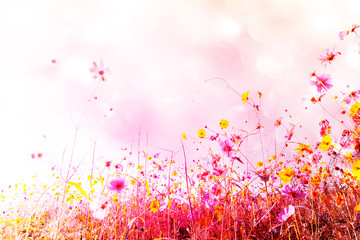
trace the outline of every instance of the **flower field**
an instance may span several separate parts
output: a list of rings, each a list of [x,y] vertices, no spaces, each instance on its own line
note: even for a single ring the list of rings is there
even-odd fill
[[[338,93],[333,90],[336,82],[327,71],[336,65],[336,60],[344,56],[342,49],[328,49],[319,59],[319,66],[308,74],[309,87],[314,89],[314,95],[305,99],[309,109],[319,105],[326,116],[318,124],[317,140],[313,141],[309,138],[299,139],[297,134],[307,127],[293,122],[291,114],[286,112],[286,117],[279,116],[271,126],[281,137],[277,140],[274,148],[266,149],[262,135],[266,127],[262,122],[263,113],[261,104],[264,93],[232,89],[224,79],[212,79],[223,82],[232,94],[237,94],[240,103],[247,107],[251,121],[247,123],[247,129],[220,117],[217,126],[199,126],[199,131],[192,133],[179,133],[180,143],[178,149],[159,151],[154,152],[150,149],[142,149],[137,145],[123,149],[124,155],[119,159],[98,162],[95,142],[92,147],[92,160],[85,173],[79,170],[81,166],[71,156],[51,168],[52,178],[45,184],[29,184],[21,182],[3,190],[1,194],[3,208],[0,217],[0,239],[99,239],[158,239],[210,239],[214,240],[239,239],[360,239],[360,233],[360,100],[360,90],[351,86]],[[101,61],[94,62],[90,70],[94,80],[101,84],[111,80],[107,75],[109,68]],[[345,42],[348,38],[358,38],[359,25],[353,25],[348,29],[339,33],[339,38]],[[247,145],[260,142],[262,148],[256,160],[247,153]],[[43,153],[33,154],[31,158],[44,158]],[[74,151],[78,133],[75,127]],[[335,107],[327,108],[327,102],[333,103]],[[91,96],[92,101],[97,101],[96,97]]]

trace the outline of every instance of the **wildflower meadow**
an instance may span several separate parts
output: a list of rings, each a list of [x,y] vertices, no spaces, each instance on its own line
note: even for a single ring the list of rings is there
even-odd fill
[[[179,143],[176,149],[152,150],[135,143],[122,149],[123,155],[115,159],[98,160],[95,141],[91,147],[91,162],[85,167],[73,157],[80,126],[74,126],[74,138],[71,153],[52,164],[49,170],[51,176],[45,184],[31,184],[20,182],[1,191],[0,239],[4,239],[101,240],[149,239],[164,240],[169,239],[216,240],[265,239],[360,239],[360,135],[360,90],[351,86],[339,92],[333,90],[339,80],[328,73],[345,54],[341,49],[328,48],[319,58],[319,64],[309,71],[307,82],[313,94],[303,99],[305,111],[318,107],[325,117],[315,124],[319,127],[315,138],[301,137],[301,131],[307,127],[300,122],[294,122],[290,112],[286,111],[269,126],[281,137],[272,136],[274,145],[270,148],[262,134],[268,128],[262,122],[262,100],[265,93],[243,89],[234,89],[223,78],[207,79],[204,84],[220,81],[230,94],[238,95],[238,102],[247,108],[248,116],[243,125],[220,117],[217,125],[198,126],[198,132],[179,132]],[[106,82],[111,81],[106,60],[93,61],[89,70],[99,86],[106,88]],[[339,33],[338,37],[345,43],[350,37],[360,42],[358,34],[360,26],[355,24]],[[260,147],[255,160],[248,152],[248,146],[257,143]],[[31,158],[45,158],[46,153],[34,153]],[[98,100],[96,94],[89,97],[89,104]]]

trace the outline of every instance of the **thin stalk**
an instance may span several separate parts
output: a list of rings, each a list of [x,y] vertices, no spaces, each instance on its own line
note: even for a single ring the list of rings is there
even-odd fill
[[[182,146],[184,157],[185,170],[186,180],[187,191],[189,204],[191,216],[192,230],[194,230],[195,225],[192,206],[191,200],[190,196],[191,198],[189,187],[188,181],[187,166],[187,162],[186,155],[183,142],[182,139],[180,139]]]
[[[60,207],[59,212],[57,223],[54,240],[57,240],[59,235],[60,223],[63,207],[65,200],[67,185],[70,179],[69,180],[70,169],[71,171],[71,166],[73,159],[77,137],[78,132],[78,128],[76,126],[75,131],[75,132],[73,144],[72,151],[71,153],[69,167],[66,176],[64,185],[64,189]]]

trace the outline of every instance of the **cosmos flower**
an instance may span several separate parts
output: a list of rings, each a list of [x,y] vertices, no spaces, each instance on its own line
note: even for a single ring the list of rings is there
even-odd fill
[[[93,73],[94,73],[93,78],[95,79],[99,78],[103,81],[107,81],[106,80],[104,76],[106,72],[109,72],[109,68],[104,66],[103,60],[100,60],[99,64],[97,64],[94,60],[93,65],[93,67],[88,70]]]
[[[158,212],[159,211],[160,203],[158,200],[155,200],[151,202],[150,207],[150,211],[154,213]]]
[[[248,99],[249,91],[247,91],[241,95],[242,99],[242,102],[245,103],[246,103]]]
[[[92,215],[96,218],[101,220],[105,218],[107,216],[108,210],[108,206],[109,202],[106,200],[98,199],[96,199],[92,201],[89,206],[92,211]]]
[[[322,93],[324,91],[326,91],[332,88],[333,86],[330,82],[331,78],[329,74],[323,73],[321,75],[317,75],[313,76],[311,82],[310,80],[310,84],[317,87],[317,91],[320,93]]]
[[[219,125],[222,129],[226,129],[229,125],[229,124],[228,120],[224,119],[222,119],[221,121],[220,119],[220,124]]]
[[[118,193],[120,193],[126,186],[125,180],[122,178],[117,178],[110,181],[110,186],[108,188],[109,190],[116,191]]]
[[[206,131],[204,129],[200,129],[199,131],[198,129],[198,137],[200,138],[204,138],[206,135]]]
[[[231,157],[233,152],[236,150],[232,148],[234,147],[234,146],[232,142],[229,141],[229,139],[225,139],[227,140],[222,141],[219,143],[221,147],[221,150],[229,157]]]
[[[357,177],[360,177],[360,159],[358,159],[351,165],[351,169],[353,170],[353,175]]]
[[[282,183],[286,184],[291,181],[292,177],[296,174],[295,173],[292,169],[292,167],[288,167],[290,168],[284,168],[282,169],[284,170],[279,173],[280,177],[280,179],[284,182]]]
[[[283,195],[287,196],[293,199],[300,199],[305,197],[306,195],[306,193],[301,193],[301,187],[299,186],[295,187],[297,188],[293,188],[288,184],[286,184],[281,191]]]
[[[328,63],[332,64],[330,63],[336,59],[334,58],[338,55],[342,55],[341,54],[340,52],[334,52],[334,48],[331,52],[329,49],[327,49],[326,53],[327,54],[320,56],[319,60],[320,60],[322,65],[323,63],[326,67],[327,62]]]
[[[339,36],[340,40],[343,40],[345,36],[349,35],[352,32],[356,34],[357,35],[357,33],[355,31],[356,29],[360,27],[360,25],[356,24],[354,24],[347,30],[339,32]]]
[[[325,152],[326,151],[330,148],[332,141],[332,139],[329,135],[325,135],[322,139],[322,140],[319,146],[319,149],[321,149]]]
[[[295,212],[295,210],[294,206],[290,205],[284,209],[284,212],[281,212],[278,218],[278,221],[283,222],[287,221],[287,219],[291,217]]]

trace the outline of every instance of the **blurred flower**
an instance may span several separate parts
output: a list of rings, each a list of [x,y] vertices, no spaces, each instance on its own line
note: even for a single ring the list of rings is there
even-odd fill
[[[238,135],[235,134],[231,135],[231,136],[230,140],[236,144],[238,144],[239,143],[241,139],[241,135]]]
[[[356,211],[360,211],[360,203],[353,209]]]
[[[346,36],[352,32],[356,34],[358,36],[356,32],[355,31],[356,29],[360,27],[360,25],[356,24],[353,24],[348,30],[339,32],[339,36],[340,40],[343,40],[345,36]]]
[[[108,201],[106,201],[99,199],[95,199],[97,200],[92,201],[89,206],[92,211],[94,217],[101,220],[105,218],[107,214],[108,208]]]
[[[218,184],[214,184],[214,185],[211,190],[212,194],[216,196],[220,195],[222,191],[221,192],[221,188]]]
[[[278,118],[274,124],[275,127],[279,127],[280,126],[282,121],[282,117]]]
[[[120,164],[116,164],[115,167],[115,169],[120,170],[118,171],[123,171],[123,166]]]
[[[320,93],[321,93],[330,89],[334,86],[333,85],[329,83],[331,79],[330,75],[325,73],[318,75],[313,76],[311,82],[310,80],[310,84],[317,87],[317,91]]]
[[[245,103],[246,103],[246,102],[248,99],[249,91],[246,92],[241,95],[242,99],[242,102]]]
[[[228,169],[224,168],[225,169],[215,168],[213,170],[213,175],[218,176],[222,175],[227,172]]]
[[[359,100],[360,96],[360,90],[356,90],[351,92],[347,95],[348,96],[344,98],[343,101],[344,102],[347,104],[350,104],[353,100],[354,102]]]
[[[198,137],[200,138],[204,138],[206,135],[206,131],[203,129],[202,129],[198,130],[197,134],[198,132]]]
[[[155,200],[151,202],[150,207],[150,211],[154,213],[158,212],[159,210],[160,204],[158,200]]]
[[[187,139],[186,134],[184,133],[182,133],[181,136],[185,142]]]
[[[328,120],[326,119],[324,120],[322,120],[319,124],[321,127],[320,134],[323,138],[326,135],[331,133],[331,127]]]
[[[353,163],[353,157],[351,152],[347,153],[344,157],[347,161],[348,164]]]
[[[125,181],[123,178],[117,178],[110,181],[110,186],[108,188],[109,190],[116,191],[118,193],[120,193],[125,187],[126,186]]]
[[[321,142],[319,146],[319,149],[322,149],[324,152],[328,150],[332,142],[332,138],[328,135],[327,135],[323,137]]]
[[[316,164],[319,163],[320,159],[321,161],[322,155],[320,153],[316,153],[312,155],[312,163]]]
[[[264,166],[264,163],[262,161],[258,161],[257,164],[258,168],[259,166],[260,168]]]
[[[305,197],[306,195],[306,193],[301,193],[301,187],[299,186],[295,187],[297,188],[293,188],[288,184],[286,184],[281,191],[283,195],[287,196],[293,199],[300,199]]]
[[[352,105],[350,109],[351,113],[349,116],[352,117],[356,115],[356,113],[357,115],[360,108],[360,103],[356,103]]]
[[[330,63],[330,65],[332,61],[336,59],[334,58],[338,55],[342,55],[341,54],[340,52],[334,52],[334,49],[331,51],[328,49],[327,48],[326,55],[324,55],[320,56],[319,60],[322,61],[320,62],[326,66],[327,63]]]
[[[317,174],[313,176],[310,181],[311,185],[315,186],[315,187],[319,185],[321,181],[321,179],[318,174]]]
[[[105,69],[102,58],[99,63],[99,66],[94,60],[93,65],[93,67],[88,70],[93,73],[94,73],[93,77],[94,79],[101,78],[102,81],[106,81],[105,76],[104,78],[105,73],[109,71],[109,69],[107,66]]]
[[[220,119],[220,124],[219,125],[222,129],[226,129],[229,125],[228,120],[222,119],[221,121]]]
[[[306,164],[302,167],[302,171],[308,174],[311,174],[312,172],[312,170],[311,170],[309,165]]]
[[[281,212],[278,218],[278,221],[283,222],[287,221],[288,218],[292,216],[295,212],[295,210],[294,206],[290,205],[288,207],[284,209],[284,212]]]
[[[351,166],[352,171],[353,169],[353,175],[357,177],[358,178],[360,178],[360,159],[357,159]]]
[[[236,150],[232,148],[234,147],[234,146],[232,142],[229,141],[229,139],[225,139],[227,140],[222,141],[219,143],[221,147],[221,150],[229,157],[231,157],[233,152]]]
[[[290,168],[283,168],[283,171],[279,173],[280,177],[280,179],[284,182],[282,183],[286,184],[291,181],[292,177],[296,174],[295,173],[292,169],[292,167],[288,167]]]
[[[105,164],[106,167],[110,167],[111,165],[111,161],[107,161]]]
[[[297,154],[300,155],[304,152],[309,152],[307,153],[311,154],[314,152],[310,149],[311,145],[307,145],[300,143],[298,148],[294,149],[299,151],[298,152]]]

